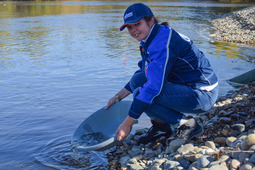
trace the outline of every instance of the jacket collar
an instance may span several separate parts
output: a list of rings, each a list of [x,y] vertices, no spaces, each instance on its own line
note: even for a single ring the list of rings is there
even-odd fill
[[[150,44],[155,37],[159,31],[160,27],[160,25],[156,23],[152,28],[151,32],[150,33],[145,42],[142,41],[141,44],[144,44],[142,45],[145,50],[147,51],[148,48]]]

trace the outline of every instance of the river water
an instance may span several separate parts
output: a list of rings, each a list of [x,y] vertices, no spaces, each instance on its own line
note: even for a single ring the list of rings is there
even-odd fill
[[[137,68],[137,63],[140,59],[138,48],[139,43],[128,35],[127,31],[119,32],[119,27],[122,23],[122,14],[130,3],[125,1],[37,1],[15,2],[3,1],[0,5],[0,112],[0,169],[105,169],[107,161],[105,152],[91,152],[83,154],[73,153],[70,146],[70,141],[73,133],[80,123],[91,114],[105,105],[110,97],[123,87]],[[242,45],[214,41],[209,36],[214,33],[210,21],[232,11],[244,8],[252,4],[232,4],[209,2],[190,1],[147,1],[147,5],[151,7],[157,17],[162,21],[168,21],[173,28],[193,39],[194,43],[207,55],[219,78],[221,97],[235,88],[227,84],[226,80],[254,68],[255,56],[255,48]],[[148,119],[144,115],[135,129],[150,125]],[[132,100],[130,96],[127,100]]]

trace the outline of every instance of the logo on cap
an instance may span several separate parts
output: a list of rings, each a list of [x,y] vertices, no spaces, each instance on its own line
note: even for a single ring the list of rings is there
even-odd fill
[[[128,18],[133,16],[133,12],[129,12],[131,13],[127,13],[124,17],[125,20]]]

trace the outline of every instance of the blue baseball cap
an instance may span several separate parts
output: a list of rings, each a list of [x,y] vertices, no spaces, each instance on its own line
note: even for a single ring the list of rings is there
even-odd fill
[[[123,17],[124,21],[124,24],[120,27],[120,31],[124,30],[126,28],[127,24],[132,23],[138,23],[146,16],[154,16],[150,8],[144,4],[142,3],[135,3],[133,4],[127,8],[125,12]]]

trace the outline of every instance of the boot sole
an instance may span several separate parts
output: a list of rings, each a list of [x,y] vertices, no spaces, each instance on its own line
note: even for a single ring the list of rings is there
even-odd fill
[[[204,133],[204,131],[203,127],[199,124],[198,123],[199,128],[199,132],[197,132],[191,135],[187,140],[190,140],[194,138],[198,138],[200,136]]]
[[[158,139],[163,136],[170,137],[171,136],[171,132],[170,134],[161,134],[157,136],[152,137],[146,140],[142,140],[142,142],[139,138],[138,143],[141,144],[146,144],[152,142],[154,142]]]

